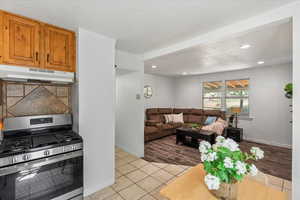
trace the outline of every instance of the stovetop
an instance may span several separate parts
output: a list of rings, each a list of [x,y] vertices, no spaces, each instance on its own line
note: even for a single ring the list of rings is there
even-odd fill
[[[78,134],[74,132],[70,129],[63,128],[61,129],[53,129],[38,131],[26,131],[22,132],[22,131],[10,133],[5,133],[4,139],[0,145],[0,157],[4,157],[14,155],[45,149],[72,144],[82,142],[82,138]]]

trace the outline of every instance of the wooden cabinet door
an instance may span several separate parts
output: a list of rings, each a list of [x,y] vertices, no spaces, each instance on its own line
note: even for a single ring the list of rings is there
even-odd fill
[[[0,9],[0,64],[4,63],[3,62],[3,37],[4,33],[3,18],[3,13]]]
[[[68,71],[73,72],[75,68],[75,35],[73,32],[48,25],[46,25],[45,28],[45,68],[55,70]]]
[[[39,67],[40,63],[39,61],[40,51],[40,23],[35,21],[10,14],[6,13],[5,12],[3,18],[4,28],[3,61],[5,63],[18,65],[23,66],[28,66]]]

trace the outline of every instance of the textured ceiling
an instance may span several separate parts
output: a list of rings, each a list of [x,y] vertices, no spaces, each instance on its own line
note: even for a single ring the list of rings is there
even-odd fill
[[[117,48],[123,50],[135,53],[142,53],[169,45],[213,30],[222,26],[230,24],[259,14],[280,6],[297,0],[208,0],[204,1],[194,0],[0,0],[0,9],[2,9],[57,25],[69,28],[76,29],[80,26],[87,29],[118,39]]]
[[[145,73],[173,76],[181,75],[185,72],[189,75],[201,74],[224,71],[228,71],[260,66],[287,63],[292,61],[292,22],[289,20],[285,20],[280,22],[257,28],[246,33],[231,37],[218,42],[200,45],[170,54],[145,61]],[[245,44],[249,44],[252,46],[248,49],[241,49],[240,47]],[[265,62],[263,65],[258,65],[257,62],[261,60]],[[158,66],[156,69],[152,69],[152,65]]]

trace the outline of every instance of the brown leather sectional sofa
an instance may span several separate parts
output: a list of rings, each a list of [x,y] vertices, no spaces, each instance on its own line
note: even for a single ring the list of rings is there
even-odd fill
[[[188,126],[188,124],[199,124],[199,126],[202,126],[208,116],[214,116],[219,117],[225,120],[226,118],[225,112],[217,110],[190,109],[180,108],[151,108],[146,110],[146,118],[144,130],[144,138],[145,142],[155,139],[170,135],[176,133],[176,128],[184,126]],[[183,113],[184,124],[180,123],[165,123],[165,119],[164,114],[179,114]]]

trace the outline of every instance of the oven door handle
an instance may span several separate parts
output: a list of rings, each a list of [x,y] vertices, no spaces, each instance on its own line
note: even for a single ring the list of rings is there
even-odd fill
[[[35,169],[47,165],[74,158],[78,157],[83,156],[83,151],[81,150],[73,152],[58,155],[51,157],[46,158],[32,161],[15,165],[3,168],[0,169],[0,176],[2,176],[15,173],[26,170],[29,170],[33,168]]]

